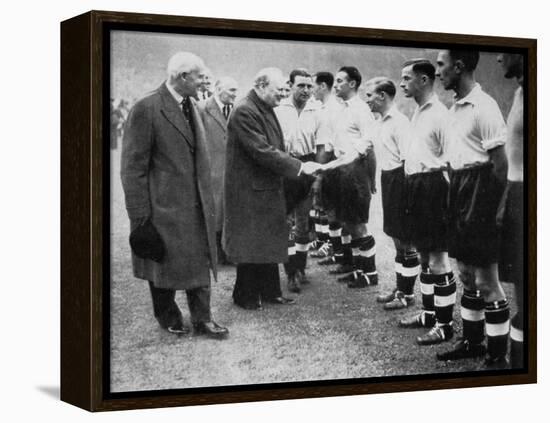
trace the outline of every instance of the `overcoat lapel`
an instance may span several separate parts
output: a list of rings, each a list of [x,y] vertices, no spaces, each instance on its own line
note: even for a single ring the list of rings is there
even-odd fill
[[[276,131],[277,137],[278,145],[274,146],[282,150],[284,150],[283,134],[281,128],[274,112],[272,108],[266,105],[259,97],[253,89],[249,95],[250,98],[262,112],[267,123]]]
[[[192,131],[189,125],[185,119],[182,111],[174,98],[163,83],[159,89],[162,100],[162,108],[161,112],[170,123],[182,134],[192,151],[196,148]]]
[[[220,126],[225,133],[227,130],[227,122],[213,96],[207,100],[205,107],[206,112],[210,114],[213,118]]]
[[[206,145],[206,138],[204,129],[201,118],[194,100],[192,98],[190,107],[191,117],[194,121],[195,135],[195,167],[196,171],[198,188],[208,236],[208,241],[214,276],[216,277],[217,271],[217,258],[215,236],[215,225],[214,202],[212,192],[210,166],[210,160]]]

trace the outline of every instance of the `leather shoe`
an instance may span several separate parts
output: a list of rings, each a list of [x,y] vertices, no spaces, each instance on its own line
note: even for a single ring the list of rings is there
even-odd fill
[[[234,304],[246,310],[262,310],[262,305],[260,301],[258,300],[257,302],[243,303],[239,303],[241,302],[234,301]]]
[[[438,352],[436,356],[438,360],[443,361],[453,361],[463,359],[474,358],[478,358],[483,357],[486,353],[486,347],[482,344],[474,343],[470,343],[469,341],[462,338],[459,338],[458,342],[449,350]]]
[[[182,323],[177,323],[179,324],[171,325],[167,326],[165,329],[170,333],[178,335],[185,335],[189,334],[190,330],[189,328],[184,326]]]
[[[229,333],[228,329],[220,326],[212,320],[208,322],[199,322],[193,324],[195,334],[200,335],[205,335],[211,338],[218,339],[223,339],[227,337]]]
[[[317,262],[317,264],[321,266],[331,265],[338,264],[338,263],[335,256],[333,255],[331,255]]]
[[[415,300],[414,295],[406,295],[400,291],[395,291],[395,295],[393,300],[385,303],[383,306],[384,310],[397,310],[405,308],[415,304]]]
[[[272,304],[283,305],[291,305],[295,304],[296,300],[294,299],[284,297],[280,296],[282,297],[277,297],[270,299],[269,299],[265,301]]]
[[[349,264],[340,264],[334,269],[329,270],[329,274],[347,274],[355,271],[356,269],[353,265]]]
[[[376,302],[379,303],[388,303],[394,300],[395,299],[395,295],[397,291],[397,288],[395,288],[390,292],[384,293],[377,296],[376,298]]]
[[[421,311],[419,314],[409,317],[402,318],[399,322],[399,327],[406,328],[429,328],[435,326],[435,315],[431,313],[426,313],[425,311]]]
[[[288,281],[287,286],[289,291],[295,293],[301,293],[300,280],[297,273],[294,275],[289,275],[288,277]]]
[[[417,337],[416,341],[420,345],[432,345],[441,343],[450,340],[453,336],[454,332],[451,325],[433,326],[427,333],[421,336]]]
[[[484,365],[486,369],[491,370],[501,370],[508,369],[510,366],[509,362],[505,356],[492,357],[488,356],[487,356],[484,361]]]

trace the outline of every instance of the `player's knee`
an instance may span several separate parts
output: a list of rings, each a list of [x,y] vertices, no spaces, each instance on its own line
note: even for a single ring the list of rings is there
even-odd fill
[[[476,285],[475,274],[467,269],[460,269],[459,267],[458,273],[460,281],[461,281],[465,288],[474,291],[476,290]]]
[[[476,283],[477,290],[479,290],[482,296],[487,299],[489,298],[493,298],[495,293],[497,296],[501,289],[498,281],[491,281],[478,279]]]
[[[429,254],[429,266],[432,272],[437,274],[448,273],[451,269],[450,264],[447,256],[443,254]]]

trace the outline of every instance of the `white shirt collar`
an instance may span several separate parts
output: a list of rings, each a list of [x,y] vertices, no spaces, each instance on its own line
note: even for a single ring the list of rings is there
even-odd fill
[[[382,120],[385,120],[390,118],[394,116],[397,110],[397,107],[394,103],[388,110],[386,114],[382,117]]]
[[[421,111],[427,108],[432,105],[436,102],[440,100],[434,92],[427,101],[423,105],[418,107],[419,111]]]
[[[353,104],[359,102],[357,101],[362,101],[359,97],[359,96],[357,93],[356,95],[351,98],[351,99],[342,101],[348,106],[353,105]]]
[[[468,103],[474,105],[478,104],[480,94],[483,92],[480,84],[476,82],[474,86],[470,92],[464,97],[461,99],[457,99],[455,93],[454,99],[455,97],[456,104],[460,104],[460,105]]]
[[[217,95],[213,95],[214,98],[219,108],[223,115],[223,111],[224,105],[221,101]]]
[[[170,93],[179,105],[181,106],[181,104],[184,99],[184,97],[182,96],[174,90],[174,88],[169,85],[168,80],[167,82],[166,80],[165,85]]]
[[[303,111],[315,110],[319,108],[319,102],[312,97],[307,101],[302,110]],[[283,106],[284,107],[290,107],[294,109],[296,109],[296,107],[293,102],[291,97],[289,97],[284,99],[280,102],[279,107]]]

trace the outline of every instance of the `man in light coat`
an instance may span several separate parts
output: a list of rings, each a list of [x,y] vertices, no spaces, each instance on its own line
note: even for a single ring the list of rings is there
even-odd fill
[[[227,134],[227,122],[231,113],[234,104],[238,89],[238,84],[233,78],[227,77],[222,77],[215,84],[214,95],[204,101],[199,103],[200,113],[205,130],[207,145],[211,161],[211,167],[212,189],[214,198],[216,239],[218,252],[218,262],[223,264],[227,263],[225,255],[221,246],[221,241],[223,222],[223,190],[226,156]]]
[[[121,174],[127,209],[133,231],[141,226],[154,227],[163,241],[165,254],[158,262],[150,258],[139,257],[134,248],[132,258],[134,277],[149,281],[155,316],[161,327],[173,334],[187,334],[190,330],[184,325],[181,312],[175,301],[176,290],[186,290],[190,314],[195,333],[223,339],[228,333],[227,329],[219,326],[212,320],[210,310],[210,272],[216,273],[216,256],[214,211],[209,170],[210,164],[207,151],[203,126],[193,98],[203,77],[204,62],[198,57],[185,51],[175,54],[169,61],[167,68],[168,78],[159,88],[138,101],[130,112],[124,134],[121,164]]]

